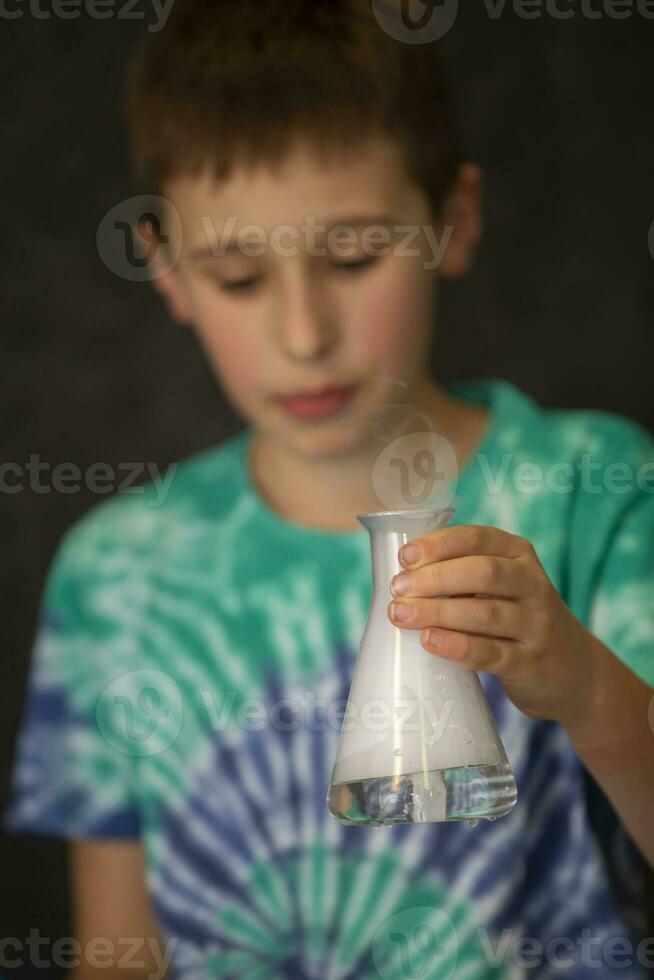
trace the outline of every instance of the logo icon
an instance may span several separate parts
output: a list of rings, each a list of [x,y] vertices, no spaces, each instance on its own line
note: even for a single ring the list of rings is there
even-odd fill
[[[183,705],[179,688],[169,675],[158,669],[143,668],[128,672],[110,683],[100,695],[96,708],[96,717],[99,728],[104,738],[112,747],[125,754],[133,756],[155,755],[165,750],[175,741],[181,729],[183,717]]]
[[[178,262],[181,245],[181,222],[178,212],[171,202],[156,195],[138,195],[118,203],[101,219],[96,236],[96,243],[99,254],[107,268],[122,279],[134,282],[152,281],[172,270]],[[156,254],[158,259],[156,272],[151,262]],[[172,240],[179,243],[173,248]],[[164,215],[165,228],[161,220]]]
[[[416,44],[432,43],[446,36],[454,25],[458,12],[459,0],[373,0],[372,6],[374,15],[380,27],[390,36],[403,43]]]
[[[436,430],[433,421],[418,406],[404,405],[389,425],[389,410],[399,406],[386,406],[387,411],[384,416],[376,421],[374,432],[386,444],[374,460],[371,477],[374,493],[386,510],[424,510],[445,507],[451,503],[455,494],[458,476],[458,464],[456,454],[450,442]],[[418,431],[406,432],[417,425]]]
[[[427,980],[438,975],[439,980],[448,980],[454,973],[458,960],[458,936],[453,922],[444,911],[429,905],[405,909],[391,917],[378,929],[372,943],[372,957],[381,980],[389,980],[400,977],[409,980]]]

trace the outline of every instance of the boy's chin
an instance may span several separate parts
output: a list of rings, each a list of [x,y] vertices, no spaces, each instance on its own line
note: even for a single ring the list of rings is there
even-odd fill
[[[297,453],[316,462],[331,459],[342,458],[368,451],[372,442],[370,428],[361,418],[349,419],[345,418],[341,420],[324,420],[319,423],[304,423],[290,420],[285,426],[279,437]]]

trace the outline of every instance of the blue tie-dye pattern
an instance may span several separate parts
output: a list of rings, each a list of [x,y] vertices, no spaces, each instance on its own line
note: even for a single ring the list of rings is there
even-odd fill
[[[356,947],[366,895],[384,901],[392,884],[392,903],[383,915],[425,904],[447,910],[463,936],[465,980],[509,977],[510,960],[495,968],[470,952],[476,928],[483,927],[495,946],[505,930],[546,943],[553,935],[576,941],[585,927],[601,938],[627,936],[634,946],[642,932],[642,862],[602,794],[593,787],[560,726],[520,715],[492,675],[480,677],[516,774],[520,803],[507,818],[471,829],[463,825],[400,826],[376,832],[338,825],[327,813],[325,802],[337,733],[329,729],[328,704],[346,701],[355,660],[354,634],[334,619],[320,659],[306,644],[302,671],[292,643],[290,661],[276,647],[279,631],[260,634],[263,606],[249,600],[298,583],[293,561],[306,562],[305,579],[328,614],[335,608],[337,563],[354,573],[344,588],[366,595],[358,571],[368,555],[345,544],[342,551],[327,541],[274,521],[244,482],[241,438],[183,468],[160,515],[135,500],[116,500],[75,529],[58,555],[44,602],[6,827],[65,836],[141,837],[148,846],[149,886],[164,934],[178,938],[175,976],[182,980],[241,979],[259,964],[266,979],[380,980],[369,940]],[[154,795],[150,774],[161,776],[158,757],[135,760],[124,757],[99,736],[94,710],[97,697],[113,674],[143,666],[165,668],[181,685],[186,669],[202,665],[204,681],[219,695],[232,660],[259,657],[243,684],[268,707],[303,689],[325,696],[312,728],[215,731],[202,726],[166,756],[167,768],[180,770],[182,787]],[[532,537],[556,586],[580,617],[592,610],[606,642],[619,642],[610,629],[612,614],[623,610],[611,602],[619,554],[620,499],[592,508],[593,500],[543,500],[542,504],[485,497],[469,476],[462,488],[457,522],[490,523]],[[497,444],[486,443],[495,470],[501,436],[523,424],[526,437],[550,460],[566,432],[578,425],[604,433],[600,418],[571,413],[552,427],[516,392],[489,381],[484,391],[505,406],[496,419]],[[646,975],[639,967],[589,967],[578,961],[564,971],[573,980],[618,976],[632,980]],[[606,423],[607,455],[633,443],[642,454],[642,438],[613,420]],[[630,543],[631,579],[649,575],[647,548]],[[322,892],[314,877],[322,853],[332,876]],[[541,980],[562,972],[544,962],[524,972]],[[632,638],[627,653],[648,669],[647,651]],[[238,956],[250,957],[248,969],[235,966]],[[269,560],[264,571],[254,542]],[[614,577],[596,585],[606,567]],[[177,624],[175,602],[186,602]],[[330,908],[318,916],[320,897]],[[591,825],[603,836],[601,851]],[[338,949],[349,960],[336,963]]]
[[[523,832],[524,818],[497,848],[498,825],[482,824],[474,832],[461,823],[431,826],[424,861],[410,876],[417,885],[427,870],[452,887],[467,873],[469,848],[476,856],[488,849],[488,858],[468,890],[468,901],[485,900],[501,880],[514,877],[519,884],[509,900],[492,908],[484,924],[490,933],[497,936],[521,923],[525,935],[538,937],[544,944],[550,936],[547,925],[559,916],[559,925],[550,937],[567,937],[574,943],[584,927],[592,921],[593,935],[604,939],[621,935],[637,941],[625,928],[597,858],[593,837],[588,834],[584,815],[581,766],[558,726],[548,722],[533,722],[531,734],[532,747],[515,771],[523,806],[540,821],[538,835],[529,840]],[[282,807],[300,835],[300,803],[310,793],[313,800],[313,840],[320,841],[323,836],[327,780],[321,732],[309,732],[309,752],[316,778],[312,784],[300,787],[291,770],[286,791],[276,792],[265,764],[265,744],[278,739],[283,752],[290,757],[296,732],[268,730],[244,734],[237,747],[216,743],[213,774],[208,771],[183,809],[173,807],[162,814],[162,827],[178,860],[194,868],[198,876],[219,887],[225,901],[237,900],[274,932],[277,925],[252,904],[252,891],[238,882],[219,858],[211,864],[211,855],[195,849],[185,830],[188,809],[202,817],[216,839],[246,863],[254,861],[250,832],[229,809],[231,791],[248,796],[239,779],[239,762],[251,757],[274,807]],[[210,938],[182,913],[167,906],[166,894],[179,894],[179,885],[163,870],[157,910],[169,934],[181,937],[182,943],[201,947]],[[302,856],[299,844],[284,852],[276,852],[265,825],[265,814],[255,799],[246,798],[255,827],[270,849],[266,856],[283,876],[290,860]],[[348,862],[365,857],[368,831],[339,825],[335,858]],[[304,973],[301,961],[267,959],[272,974],[310,980],[326,973]],[[495,678],[482,677],[501,732],[508,705]],[[332,668],[339,673],[339,698],[347,694],[353,658],[351,653],[341,651]],[[223,955],[247,948],[236,934],[227,941],[218,927],[211,937]],[[224,782],[227,790],[220,811],[211,811],[207,804],[206,786]],[[270,705],[283,695],[283,681],[273,669],[267,670],[266,699]],[[346,975],[352,980],[376,975],[368,951]],[[383,830],[394,848],[415,834],[415,827],[399,826]],[[566,969],[566,976],[576,980],[597,976],[597,969],[578,963]],[[302,946],[303,930],[301,908],[295,907],[295,943]],[[539,979],[549,976],[550,966],[531,968],[528,975]],[[324,677],[315,679],[314,691],[335,686]],[[539,805],[546,791],[556,790],[546,810]],[[620,969],[620,977],[642,977],[641,970]],[[564,868],[565,880],[557,885],[556,878]],[[606,966],[602,976],[612,976],[614,971]],[[293,961],[293,973],[284,972]],[[560,917],[565,902],[568,914]],[[516,817],[504,818],[505,826]]]

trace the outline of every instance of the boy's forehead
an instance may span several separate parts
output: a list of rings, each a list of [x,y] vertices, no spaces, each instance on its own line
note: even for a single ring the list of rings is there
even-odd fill
[[[426,206],[426,197],[421,189],[410,180],[400,149],[390,141],[380,139],[364,144],[356,150],[339,153],[334,149],[327,158],[320,158],[309,149],[298,146],[278,165],[261,164],[251,167],[236,165],[226,180],[218,181],[207,171],[197,176],[185,176],[173,180],[165,187],[165,195],[178,211],[186,245],[201,243],[208,219],[216,223],[236,220],[239,227],[253,224],[269,231],[284,224],[300,225],[308,218],[326,224],[348,216],[371,217],[386,215],[399,221],[417,219]]]

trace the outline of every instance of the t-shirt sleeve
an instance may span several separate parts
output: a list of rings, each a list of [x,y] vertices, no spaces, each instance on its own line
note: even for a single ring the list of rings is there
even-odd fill
[[[9,801],[2,818],[7,831],[67,838],[109,837],[134,838],[140,836],[135,760],[113,737],[101,717],[102,697],[116,672],[122,670],[134,638],[126,635],[116,598],[125,581],[125,561],[106,559],[105,565],[89,551],[85,533],[67,532],[50,566],[42,598],[11,778]]]
[[[593,577],[587,624],[589,629],[646,682],[654,687],[654,440],[643,437],[628,456],[630,463],[630,482],[622,481],[628,492],[620,490],[621,483],[616,484],[614,507],[609,533]]]

